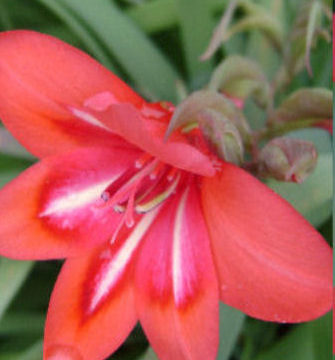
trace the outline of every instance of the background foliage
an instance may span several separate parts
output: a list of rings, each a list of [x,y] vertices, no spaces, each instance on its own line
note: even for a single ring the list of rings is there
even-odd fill
[[[232,37],[223,44],[212,60],[200,62],[199,57],[207,47],[213,31],[229,1],[225,0],[52,0],[0,0],[0,30],[31,29],[50,34],[85,50],[121,77],[149,100],[163,99],[179,102],[186,93],[200,88],[207,84],[214,68],[220,60],[232,54],[248,56],[258,62],[269,78],[273,79],[281,63],[281,54],[272,46],[275,40],[285,39],[306,0],[267,0],[241,1],[242,5],[234,15],[233,25],[244,19],[243,6],[259,5],[265,11],[242,26],[232,31]],[[61,262],[19,262],[0,258],[0,360],[41,360],[43,329],[49,296],[61,265]],[[296,325],[282,325],[258,321],[247,317],[238,311],[222,305],[220,322],[221,338],[218,360],[234,360],[325,360],[331,357],[331,314],[309,323]],[[313,225],[318,227],[330,243],[331,239],[332,157],[330,135],[323,130],[311,129],[294,133],[298,137],[314,140],[319,152],[319,161],[316,171],[303,185],[289,184],[271,181],[270,185],[290,201]],[[322,37],[316,43],[311,53],[311,64],[314,76],[310,77],[305,69],[299,72],[288,86],[278,93],[275,99],[275,105],[296,89],[307,86],[331,88],[332,57],[330,44]],[[0,186],[4,185],[32,163],[34,159],[16,144],[12,142],[0,127]],[[155,359],[139,325],[115,356],[114,359]],[[247,101],[245,113],[252,126],[258,127],[266,115],[251,101]],[[329,1],[315,1],[321,5],[331,5]],[[329,26],[331,20],[323,19],[324,25]]]

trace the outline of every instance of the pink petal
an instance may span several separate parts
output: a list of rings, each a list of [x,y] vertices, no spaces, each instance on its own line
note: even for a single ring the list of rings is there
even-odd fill
[[[162,113],[160,118],[158,114],[156,118],[147,116],[149,103],[147,109],[143,109],[142,113],[131,105],[113,105],[107,110],[103,112],[95,112],[90,109],[87,109],[88,114],[92,113],[98,119],[116,134],[145,151],[156,157],[161,161],[170,164],[175,167],[206,176],[212,176],[215,172],[211,160],[197,149],[189,144],[184,136],[176,131],[165,143],[164,138],[169,119],[166,119],[166,114]]]
[[[135,269],[135,284],[136,304],[141,324],[153,348],[161,360],[172,359],[210,360],[215,359],[218,345],[218,292],[216,276],[212,260],[207,231],[201,211],[196,187],[192,185],[189,189],[171,199],[162,209],[155,222],[148,232]]]
[[[131,103],[139,107],[144,101],[124,83],[113,74],[83,52],[70,46],[55,38],[35,32],[20,30],[0,33],[0,50],[1,54],[0,63],[0,117],[5,125],[20,142],[31,152],[38,157],[42,157],[69,150],[78,146],[99,145],[108,144],[116,138],[102,126],[83,119],[77,118],[68,110],[68,106],[82,106],[87,99],[99,93],[108,92],[112,95],[115,102],[126,103]]]
[[[99,148],[94,149],[88,148],[79,150],[66,154],[44,159],[24,172],[0,191],[0,255],[20,259],[43,259],[56,258],[74,255],[84,252],[89,248],[110,239],[120,220],[120,215],[116,213],[109,207],[98,206],[103,192],[116,178],[131,166],[134,166],[138,153],[127,150]]]
[[[220,280],[220,288],[222,301],[241,310],[254,317],[266,320],[284,322],[297,322],[310,320],[323,314],[330,309],[332,300],[331,283],[332,256],[330,247],[313,227],[285,201],[251,175],[231,164],[224,164],[222,172],[213,178],[204,179],[202,187],[202,201],[205,215],[208,226]]]

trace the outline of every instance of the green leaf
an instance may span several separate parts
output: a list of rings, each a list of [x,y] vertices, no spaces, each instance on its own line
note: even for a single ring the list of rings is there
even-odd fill
[[[0,261],[0,320],[10,303],[16,294],[27,277],[33,266],[33,262],[23,261],[18,261],[10,260],[5,258],[1,258]]]
[[[42,360],[43,356],[42,351],[43,353],[43,340],[40,340],[33,345],[20,354],[17,358],[17,360]]]
[[[297,326],[269,349],[261,353],[255,360],[284,360],[326,360],[330,358],[332,350],[332,317],[330,312],[328,314],[314,321]]]
[[[308,324],[303,324],[290,331],[288,335],[286,335],[271,348],[268,350],[261,353],[255,360],[314,360],[316,359],[313,354],[312,335]]]
[[[0,1],[0,23],[4,29],[9,30],[13,28],[12,20],[8,11],[6,7]]]
[[[197,83],[204,83],[209,77],[210,71],[212,67],[212,61],[202,62],[199,59],[201,55],[206,48],[210,40],[215,24],[211,12],[210,4],[208,1],[198,0],[176,0],[179,17],[180,20],[181,34],[188,72],[191,77]]]
[[[218,25],[216,27],[214,31],[208,46],[205,52],[201,56],[201,60],[204,61],[210,59],[219,48],[222,43],[222,39],[231,21],[234,16],[235,11],[238,4],[238,0],[232,0],[229,4],[225,10]]]
[[[42,334],[44,326],[45,318],[45,314],[32,312],[20,312],[12,310],[7,312],[2,318],[0,322],[0,336],[8,335],[12,335],[16,336],[26,334]]]
[[[4,128],[0,128],[0,153],[26,159],[31,160],[35,159],[33,155],[32,155],[24,149],[22,145]]]
[[[312,4],[308,19],[306,34],[306,48],[305,61],[306,67],[310,75],[312,75],[312,70],[310,62],[310,54],[313,43],[313,41],[317,27],[320,25],[321,21],[321,10],[322,10],[320,2],[318,0],[314,0]]]
[[[138,359],[140,360],[158,360],[158,359],[152,348],[149,347],[147,351]]]
[[[314,321],[309,324],[311,328],[314,354],[315,355],[314,359],[321,360],[329,360],[330,356],[332,352],[332,315],[330,311],[328,314]]]
[[[332,210],[333,182],[332,165],[332,151],[331,147],[330,136],[324,131],[316,129],[307,129],[290,133],[289,136],[311,141],[315,144],[319,154],[316,168],[312,174],[301,184],[278,182],[274,180],[268,180],[267,183],[271,188],[287,200],[308,220],[315,226],[319,226],[330,217]]]
[[[217,359],[222,360],[227,360],[230,356],[233,351],[239,335],[243,326],[244,322],[246,316],[239,311],[224,304],[220,303],[220,342]]]
[[[42,351],[43,353],[43,340],[39,340],[39,341],[35,343],[23,351],[18,353],[2,354],[0,356],[0,360],[42,360],[43,356]]]
[[[36,0],[43,5],[51,11],[61,19],[78,37],[81,41],[86,47],[89,52],[98,60],[107,67],[114,72],[117,73],[116,69],[105,50],[97,41],[88,30],[85,26],[85,24],[78,20],[74,13],[65,8],[62,4],[56,1],[40,0]]]
[[[263,12],[262,14],[248,15],[244,17],[233,25],[226,31],[223,41],[226,41],[232,37],[236,34],[245,31],[260,30],[268,37],[271,42],[277,49],[281,50],[283,46],[283,30],[281,25],[275,17],[270,14],[265,15]]]
[[[135,82],[142,92],[153,98],[172,101],[176,100],[176,94],[175,83],[178,78],[178,75],[170,63],[140,29],[121,11],[116,7],[112,1],[104,0],[97,2],[93,2],[90,0],[58,0],[59,3],[73,11],[84,22],[90,27],[97,37],[106,48],[120,63],[128,74]]]
[[[160,31],[169,29],[177,25],[179,20],[178,15],[178,11],[177,4],[176,0],[151,0],[144,3],[138,6],[131,7],[127,12],[130,18],[132,18],[144,31],[148,33],[152,33]],[[216,11],[221,11],[227,5],[229,0],[207,0],[203,1],[209,4],[213,13]]]
[[[11,171],[0,171],[0,188],[1,188],[16,177],[17,176],[18,176],[21,171],[19,170],[13,170]]]

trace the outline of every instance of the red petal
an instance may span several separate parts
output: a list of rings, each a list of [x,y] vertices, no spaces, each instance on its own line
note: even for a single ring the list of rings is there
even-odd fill
[[[230,164],[225,164],[220,175],[203,181],[202,202],[210,234],[221,284],[221,297],[222,301],[241,310],[254,317],[266,320],[285,322],[296,322],[310,320],[323,314],[331,308],[331,280],[332,258],[331,249],[317,231],[305,220],[284,200],[248,173]]]
[[[156,157],[163,162],[170,164],[175,167],[199,174],[208,176],[212,176],[215,172],[211,160],[206,156],[188,143],[186,139],[180,133],[174,133],[165,143],[164,138],[168,122],[163,119],[154,119],[145,115],[145,108],[142,113],[131,105],[112,105],[106,112],[93,112],[98,119],[115,133],[145,151]]]
[[[107,143],[115,138],[104,128],[96,124],[75,118],[66,106],[82,106],[87,99],[98,93],[109,91],[118,102],[130,102],[136,106],[141,106],[143,100],[118,78],[87,55],[55,38],[42,34],[30,31],[11,31],[0,34],[0,50],[1,54],[0,63],[0,117],[6,126],[19,141],[30,151],[38,157],[42,157],[71,149],[76,146]]]
[[[211,255],[207,230],[201,213],[197,191],[194,186],[170,200],[161,211],[147,235],[135,269],[136,277],[135,284],[136,304],[141,323],[153,348],[161,360],[204,359],[208,360],[215,359],[218,343],[218,293],[217,282]]]
[[[138,153],[109,149],[81,149],[71,153],[44,159],[24,172],[0,191],[0,255],[21,259],[41,259],[55,258],[73,255],[83,252],[88,248],[108,240],[119,222],[120,215],[115,213],[110,207],[97,206],[97,202],[101,201],[101,194],[113,180],[130,166],[134,166]]]
[[[88,256],[67,260],[61,272],[55,287],[50,303],[45,332],[44,353],[44,359],[53,360],[57,359],[90,360],[102,360],[117,349],[126,338],[136,323],[137,319],[133,297],[132,288],[129,281],[129,269],[123,268],[118,277],[111,279],[113,266],[118,268],[118,251],[110,245],[93,253]],[[101,300],[101,289],[106,292],[105,299]],[[100,297],[100,301],[95,300]]]

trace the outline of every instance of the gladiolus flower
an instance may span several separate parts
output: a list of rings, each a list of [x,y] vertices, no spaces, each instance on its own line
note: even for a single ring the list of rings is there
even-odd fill
[[[282,322],[297,322],[311,320],[330,310],[332,303],[331,274],[331,250],[320,234],[285,201],[251,175],[234,165],[217,159],[207,149],[200,132],[183,133],[176,130],[165,143],[164,135],[173,111],[173,105],[165,103],[148,104],[119,79],[84,53],[52,37],[28,31],[13,31],[0,34],[0,117],[9,131],[40,161],[3,188],[0,193],[0,255],[17,259],[50,259],[67,258],[52,294],[46,323],[44,359],[96,360],[105,358],[119,347],[139,320],[159,359],[215,359],[218,343],[218,306],[219,300],[259,319]]]

